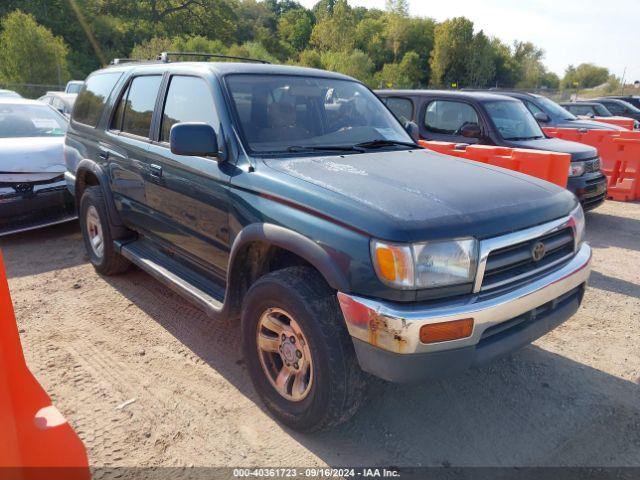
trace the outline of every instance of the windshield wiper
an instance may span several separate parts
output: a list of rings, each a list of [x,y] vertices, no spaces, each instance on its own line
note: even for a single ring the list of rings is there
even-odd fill
[[[363,142],[353,145],[356,147],[366,148],[368,149],[385,147],[386,146],[393,146],[397,145],[410,147],[413,148],[420,148],[419,146],[412,142],[397,141],[393,140],[381,139],[377,139],[371,141]]]
[[[329,145],[307,146],[294,145],[290,146],[285,149],[289,152],[321,151],[354,151],[362,153],[365,151],[364,148],[360,148],[356,145],[352,146],[346,145]]]
[[[546,138],[543,136],[530,136],[528,137],[511,137],[505,139],[507,140],[518,141],[533,140]]]

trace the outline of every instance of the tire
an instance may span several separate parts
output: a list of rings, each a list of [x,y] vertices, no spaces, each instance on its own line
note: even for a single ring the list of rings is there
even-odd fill
[[[281,422],[294,430],[308,432],[326,429],[347,421],[356,413],[364,399],[368,378],[358,365],[350,336],[348,335],[335,293],[315,269],[307,267],[291,267],[267,274],[252,285],[245,298],[242,310],[241,328],[245,360],[253,385],[269,411]],[[282,324],[287,325],[287,320],[293,320],[289,327],[295,326],[301,333],[294,347],[303,350],[299,367],[303,369],[308,356],[312,364],[306,374],[307,388],[301,398],[291,399],[278,391],[274,377],[280,363],[283,367],[290,350],[279,341],[284,350],[271,353],[260,352],[258,348],[258,336],[264,334],[272,340],[285,338],[263,327],[263,318],[275,317]],[[297,376],[284,388],[293,395],[296,387]],[[303,378],[297,391],[298,396],[305,383]]]
[[[106,203],[100,186],[90,186],[84,191],[80,201],[79,215],[81,228],[86,250],[92,264],[97,272],[104,275],[114,275],[126,271],[131,264],[114,249],[112,229],[108,220],[106,209]],[[91,243],[97,236],[101,236],[101,248],[96,247],[97,243]],[[96,236],[96,229],[100,230]]]

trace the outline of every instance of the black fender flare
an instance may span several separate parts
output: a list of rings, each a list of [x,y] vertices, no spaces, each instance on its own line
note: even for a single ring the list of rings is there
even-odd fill
[[[230,276],[238,254],[246,244],[254,242],[261,242],[288,250],[304,259],[321,273],[331,288],[340,291],[349,291],[349,282],[346,274],[338,268],[337,263],[324,248],[309,238],[299,233],[284,227],[268,223],[252,223],[243,228],[234,240],[231,248],[229,264]]]
[[[98,180],[104,196],[106,203],[108,219],[111,224],[116,227],[125,227],[115,206],[115,203],[111,189],[109,187],[109,178],[99,164],[92,160],[88,159],[83,159],[78,164],[76,171],[75,186],[76,198],[76,202],[79,208],[81,198],[78,195],[80,182],[83,177],[84,172],[91,172]]]

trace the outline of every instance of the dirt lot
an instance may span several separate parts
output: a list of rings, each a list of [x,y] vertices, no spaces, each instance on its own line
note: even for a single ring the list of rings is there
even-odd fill
[[[237,325],[231,322],[216,323],[138,269],[119,277],[101,278],[87,262],[76,223],[0,240],[28,365],[84,440],[93,466],[217,466],[408,465],[501,466],[525,465],[640,466],[640,204],[609,203],[587,217],[589,239],[595,250],[594,271],[585,302],[578,314],[560,328],[511,357],[482,370],[469,372],[453,379],[417,386],[382,386],[372,400],[352,422],[336,431],[303,436],[282,428],[265,413],[250,384],[242,359]]]

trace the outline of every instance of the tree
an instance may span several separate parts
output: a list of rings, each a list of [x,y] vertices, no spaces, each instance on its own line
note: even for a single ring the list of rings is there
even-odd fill
[[[375,81],[377,87],[384,88],[411,88],[419,86],[421,76],[420,59],[419,55],[415,52],[411,51],[406,53],[400,63],[391,63],[385,64],[381,70],[375,76]]]
[[[13,83],[56,84],[61,85],[69,79],[69,74],[67,66],[67,48],[62,39],[53,35],[50,30],[38,24],[33,16],[17,10],[6,16],[2,22],[2,32],[0,36],[0,80],[7,83]]]
[[[485,87],[489,85],[495,77],[496,69],[495,53],[490,41],[482,30],[474,35],[471,48],[472,52],[468,65],[467,82],[470,86],[477,87]]]
[[[530,42],[524,42],[516,41],[514,44],[514,50],[513,57],[515,62],[518,66],[519,72],[519,79],[516,86],[520,88],[536,88],[540,86],[542,78],[546,72],[546,70],[542,62],[544,55],[544,51],[540,49]]]
[[[393,55],[394,62],[397,61],[402,45],[406,39],[406,34],[408,19],[408,4],[407,0],[387,0],[386,5],[387,21],[386,36],[390,45]]]
[[[464,84],[467,76],[467,65],[470,55],[470,46],[473,40],[473,22],[463,17],[458,17],[444,21],[435,28],[434,46],[431,55],[430,63],[431,71],[431,85],[448,85],[452,83]]]
[[[278,34],[282,40],[290,44],[295,50],[300,51],[304,50],[308,44],[313,27],[313,16],[305,9],[299,8],[289,10],[280,17],[278,24]]]
[[[318,17],[318,21],[314,27],[311,36],[311,44],[322,51],[349,51],[353,50],[355,39],[355,23],[353,13],[346,0],[336,0],[331,10],[331,13],[324,13]]]
[[[356,78],[365,83],[369,84],[373,84],[373,70],[374,66],[372,60],[363,52],[356,49],[351,52],[338,51],[326,52],[321,55],[322,66],[326,69],[339,72]]]
[[[607,82],[609,78],[609,71],[607,68],[597,66],[591,63],[584,63],[576,67],[570,65],[566,70],[562,83],[565,88],[572,88],[576,87],[583,88],[592,88],[603,84]]]

